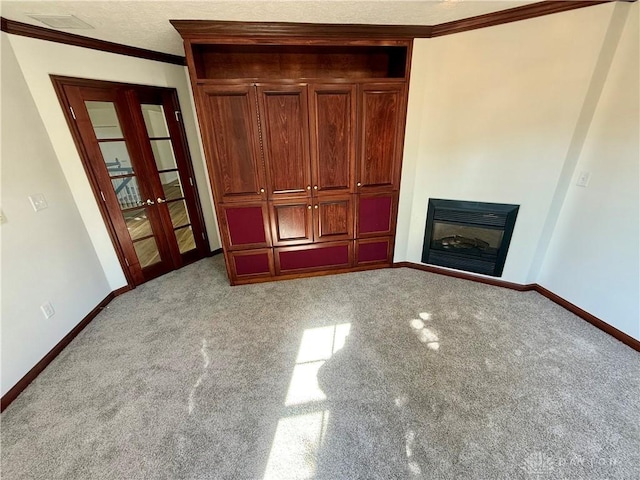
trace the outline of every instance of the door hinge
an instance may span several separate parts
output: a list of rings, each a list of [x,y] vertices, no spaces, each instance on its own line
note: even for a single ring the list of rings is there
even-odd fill
[[[69,106],[70,110],[72,116],[75,121],[76,119],[76,115],[74,111],[73,107]]]
[[[101,197],[104,203],[105,202],[106,202],[105,196],[103,192],[101,190],[100,192]]]
[[[129,262],[127,258],[125,258],[126,265],[129,267],[130,266]]]
[[[205,234],[206,233],[202,232],[202,237],[204,241],[206,239]]]
[[[193,180],[192,177],[189,177],[189,182],[192,187],[194,186]]]
[[[181,112],[176,110],[177,111],[174,111],[175,118],[178,123],[180,120],[180,116]]]

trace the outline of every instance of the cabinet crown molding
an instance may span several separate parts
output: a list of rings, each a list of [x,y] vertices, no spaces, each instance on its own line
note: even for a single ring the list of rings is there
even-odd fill
[[[195,41],[216,39],[218,41],[226,39],[230,40],[251,38],[251,42],[267,42],[271,39],[279,39],[281,43],[291,43],[296,40],[306,43],[351,38],[362,41],[409,40],[416,38],[429,38],[499,25],[616,1],[637,1],[635,0],[546,0],[528,4],[512,8],[434,25],[382,25],[360,24],[330,24],[279,22],[252,22],[196,20],[171,20],[170,22],[183,38]]]
[[[171,20],[170,22],[183,38],[192,40],[203,39],[210,40],[217,37],[248,37],[264,39],[283,38],[283,37],[302,40],[306,43],[312,39],[339,39],[352,38],[362,40],[367,39],[374,40],[397,39],[408,40],[418,37],[430,37],[432,26],[348,24],[293,23],[289,22],[249,22],[227,21],[191,20]]]

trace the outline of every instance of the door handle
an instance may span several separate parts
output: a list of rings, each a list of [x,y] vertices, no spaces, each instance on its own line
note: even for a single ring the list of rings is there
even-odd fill
[[[166,201],[166,200],[161,198],[157,198],[157,200],[156,200],[158,204],[165,203]]]

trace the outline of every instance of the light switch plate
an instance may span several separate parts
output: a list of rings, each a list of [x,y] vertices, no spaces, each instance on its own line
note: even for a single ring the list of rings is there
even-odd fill
[[[35,194],[28,197],[31,204],[34,210],[34,211],[38,212],[39,211],[47,208],[48,204],[43,194]]]
[[[55,311],[50,301],[47,301],[40,306],[40,308],[46,320],[52,317],[55,313]]]

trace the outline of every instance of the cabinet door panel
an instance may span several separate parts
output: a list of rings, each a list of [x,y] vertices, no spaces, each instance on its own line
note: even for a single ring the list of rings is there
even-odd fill
[[[326,268],[342,268],[349,267],[352,262],[352,246],[353,242],[341,242],[337,243],[322,244],[310,246],[290,247],[280,248],[275,249],[276,260],[276,273],[292,273],[298,271],[305,271],[322,270]]]
[[[395,228],[395,222],[397,206],[397,193],[390,193],[388,194],[360,195],[358,199],[357,230],[357,238],[370,236],[393,235]]]
[[[356,102],[355,85],[313,85],[309,86],[311,99],[310,106],[311,150],[314,191],[332,193],[348,193],[352,191],[354,184],[355,167],[356,127]]]
[[[309,154],[308,117],[306,85],[290,85],[262,86],[257,87],[260,106],[260,117],[263,140],[263,148],[267,167],[268,191],[270,198],[286,196],[308,196],[311,183],[311,174]]]
[[[292,245],[304,243],[309,243],[313,241],[312,235],[311,220],[312,216],[311,203],[305,200],[282,200],[271,203],[271,212],[273,239],[274,245]]]
[[[274,274],[272,249],[261,249],[259,250],[253,250],[234,252],[229,252],[229,257],[232,270],[232,277],[239,278],[257,276],[269,276]]]
[[[393,237],[383,237],[356,241],[356,259],[357,265],[362,265],[374,263],[391,263],[392,259]]]
[[[333,197],[320,197],[315,199],[314,206],[314,241],[329,241],[353,239],[353,204],[351,195],[344,195]]]
[[[227,205],[220,206],[222,223],[223,238],[228,249],[241,249],[267,247],[270,246],[270,238],[268,234],[268,215],[265,201],[257,204]]]
[[[257,126],[257,113],[254,87],[248,86],[221,87],[203,87],[201,91],[205,104],[204,139],[207,150],[213,161],[213,180],[220,200],[224,202],[254,200],[263,198],[261,191],[265,185],[260,153]]]
[[[398,189],[404,130],[404,109],[405,84],[365,84],[360,87],[360,125],[361,131],[357,178],[359,185],[359,191]]]

